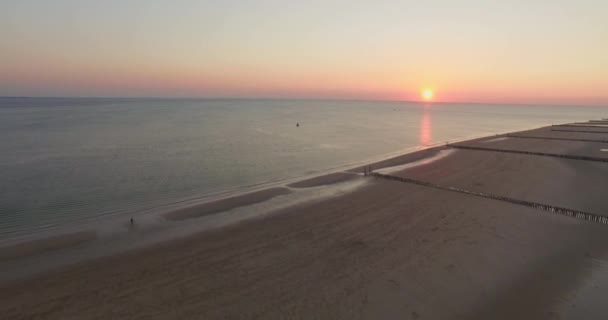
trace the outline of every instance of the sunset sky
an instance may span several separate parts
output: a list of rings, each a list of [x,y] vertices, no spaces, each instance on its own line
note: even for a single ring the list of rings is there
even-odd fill
[[[153,96],[186,97],[267,97],[404,100],[420,100],[423,89],[432,88],[435,101],[567,104],[608,105],[608,0],[530,1],[303,1],[85,0],[0,0],[0,96]]]

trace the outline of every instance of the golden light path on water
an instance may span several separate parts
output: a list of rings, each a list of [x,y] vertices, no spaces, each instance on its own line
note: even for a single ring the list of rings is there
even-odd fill
[[[432,125],[430,111],[430,104],[425,104],[423,107],[423,113],[421,119],[419,133],[419,146],[428,146],[432,144]]]

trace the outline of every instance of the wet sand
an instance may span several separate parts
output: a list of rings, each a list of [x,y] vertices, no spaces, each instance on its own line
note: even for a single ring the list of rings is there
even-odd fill
[[[446,148],[442,146],[421,150],[416,152],[415,152],[402,155],[391,158],[373,163],[369,165],[374,170],[403,165],[411,163],[432,157],[438,154],[440,151]],[[350,170],[347,172],[362,173],[365,166],[361,166]]]
[[[271,199],[277,196],[287,194],[290,192],[288,188],[277,187],[244,194],[204,203],[197,205],[169,212],[163,215],[168,220],[181,220],[199,217],[216,213],[222,212],[241,207],[263,202]]]
[[[359,189],[333,198],[290,207],[265,218],[252,220],[147,248],[83,263],[16,282],[3,284],[0,290],[0,318],[91,319],[181,318],[212,319],[560,319],[572,313],[573,304],[585,294],[592,272],[604,272],[596,261],[607,261],[608,226],[549,213],[524,206],[410,184],[368,177],[368,183]],[[608,163],[459,149],[436,161],[391,174],[422,180],[599,213],[608,213],[608,200],[603,199]],[[489,141],[497,136],[465,142],[486,147],[528,150],[539,148],[575,155],[592,153],[598,144],[561,141],[538,143],[533,139],[505,139]],[[446,146],[381,162],[375,168],[399,165],[434,156]],[[586,319],[605,319],[608,307],[596,304],[577,306]],[[315,185],[324,179],[313,180],[304,185]],[[177,216],[193,217],[190,213]]]
[[[96,236],[95,232],[91,231],[84,231],[82,232],[77,232],[28,241],[4,247],[0,247],[0,263],[7,260],[17,259],[28,256],[36,255],[51,251],[77,246],[89,241],[95,240]]]
[[[339,172],[335,172],[337,173],[333,173],[305,180],[296,182],[288,185],[288,187],[297,188],[307,188],[323,186],[338,183],[349,181],[359,176],[353,173]]]

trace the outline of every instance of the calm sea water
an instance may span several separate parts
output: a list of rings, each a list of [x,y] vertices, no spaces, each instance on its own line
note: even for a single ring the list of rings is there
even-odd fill
[[[314,174],[378,157],[446,141],[521,129],[554,123],[591,119],[606,116],[604,108],[590,107],[528,106],[465,104],[430,104],[393,102],[256,100],[74,99],[0,98],[0,239],[33,233],[84,220],[145,210],[176,201],[245,187],[257,184]]]

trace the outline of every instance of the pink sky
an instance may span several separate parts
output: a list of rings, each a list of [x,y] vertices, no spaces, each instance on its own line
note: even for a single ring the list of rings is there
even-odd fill
[[[448,1],[409,2],[385,1],[356,5],[338,1],[314,1],[287,5],[280,1],[230,3],[179,1],[168,4],[162,1],[104,2],[59,0],[53,3],[11,2],[0,4],[0,18],[5,27],[0,29],[0,95],[24,96],[159,96],[182,97],[268,97],[409,100],[419,100],[422,88],[433,88],[436,101],[559,104],[608,105],[608,6],[604,2],[516,1],[503,4],[476,0],[463,1],[457,6]]]

